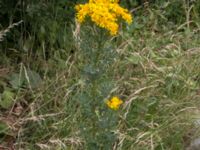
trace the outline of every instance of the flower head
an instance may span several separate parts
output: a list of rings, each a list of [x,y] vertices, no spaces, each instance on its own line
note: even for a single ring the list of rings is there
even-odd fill
[[[130,13],[128,13],[128,10],[123,8],[118,4],[119,0],[89,0],[89,2],[85,4],[80,4],[75,6],[75,8],[77,11],[76,17],[79,22],[82,23],[85,19],[87,16],[91,18],[92,21],[100,27],[103,28],[107,29],[110,33],[112,35],[116,35],[119,27],[118,23],[118,19],[121,18],[125,20],[126,22],[130,24],[132,21],[132,17]]]
[[[113,97],[109,100],[106,101],[107,106],[114,110],[118,110],[120,106],[123,102],[122,100],[115,96]]]

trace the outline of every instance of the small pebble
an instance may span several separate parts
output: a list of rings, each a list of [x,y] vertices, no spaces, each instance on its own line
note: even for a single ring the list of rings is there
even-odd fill
[[[200,138],[196,138],[198,139],[193,140],[190,145],[186,150],[200,150]]]

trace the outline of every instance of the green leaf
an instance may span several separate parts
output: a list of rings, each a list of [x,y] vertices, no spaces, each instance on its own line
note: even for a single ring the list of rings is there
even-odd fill
[[[42,80],[40,76],[37,72],[31,70],[27,70],[27,78],[28,82],[32,88],[36,88],[41,84]]]
[[[135,53],[133,54],[129,57],[127,59],[128,61],[136,65],[140,63],[141,61],[141,56],[139,54]]]
[[[9,77],[10,81],[9,81],[12,86],[12,88],[17,89],[19,89],[22,85],[25,79],[23,74],[21,75],[18,73],[14,73]]]
[[[3,92],[1,96],[0,102],[0,106],[6,109],[7,109],[13,105],[14,101],[13,102],[15,94],[13,92],[9,91],[8,92],[7,90]]]

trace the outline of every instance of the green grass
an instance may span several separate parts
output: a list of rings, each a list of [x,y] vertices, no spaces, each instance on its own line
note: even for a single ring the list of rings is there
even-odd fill
[[[87,60],[83,54],[88,55],[76,41],[72,39],[72,32],[67,39],[71,39],[65,49],[56,49],[54,53],[50,55],[47,61],[35,54],[31,62],[26,62],[27,58],[23,58],[24,54],[21,54],[22,63],[12,66],[12,59],[4,64],[4,68],[9,69],[9,73],[3,76],[0,71],[1,91],[10,91],[16,95],[11,97],[16,101],[12,106],[6,109],[2,109],[1,121],[8,124],[8,129],[0,126],[2,136],[1,140],[3,144],[8,146],[8,141],[14,141],[14,146],[18,149],[47,149],[58,150],[65,149],[70,150],[89,149],[88,141],[96,140],[98,144],[104,143],[101,149],[106,149],[106,143],[111,143],[111,149],[118,150],[181,150],[188,146],[192,139],[199,136],[199,127],[194,124],[195,120],[199,118],[200,78],[200,36],[199,31],[200,24],[198,18],[192,18],[193,24],[188,26],[187,22],[183,22],[183,24],[170,22],[163,17],[166,14],[160,11],[157,7],[144,9],[139,11],[144,15],[136,15],[133,24],[123,30],[117,38],[113,39],[109,39],[106,43],[113,51],[117,52],[115,60],[110,62],[109,67],[113,70],[106,70],[106,75],[101,78],[97,83],[96,87],[104,89],[108,90],[110,95],[115,94],[121,97],[124,102],[119,111],[106,112],[109,108],[102,106],[109,123],[114,126],[108,128],[105,120],[105,128],[111,129],[111,134],[107,130],[93,129],[98,122],[91,122],[100,113],[95,111],[96,114],[90,114],[90,110],[85,110],[90,106],[82,106],[80,99],[87,100],[93,96],[97,96],[92,85],[84,80],[82,72],[83,64],[90,62],[90,56]],[[12,77],[13,73],[18,73],[20,79],[25,81],[19,88],[13,88],[12,81],[16,78]],[[94,134],[92,139],[90,133],[84,133],[84,128],[90,130],[97,131],[100,135]],[[4,53],[1,61],[4,63],[8,56]],[[88,43],[83,43],[90,48],[94,45],[86,45],[92,41],[88,41]],[[79,94],[84,92],[85,89],[89,90],[87,94]],[[115,53],[109,53],[104,53],[112,57]],[[110,138],[115,141],[103,141]],[[106,98],[100,95],[97,99]],[[93,91],[94,95],[90,95],[89,91]],[[105,58],[100,53],[98,57]],[[5,99],[9,101],[11,99],[6,97]],[[85,27],[80,30],[86,31]],[[79,38],[84,39],[84,35]],[[111,84],[111,88],[106,86]],[[8,140],[8,136],[13,138]],[[110,122],[111,118],[115,121]],[[9,79],[5,76],[11,76]],[[36,82],[41,80],[40,84]],[[16,109],[19,115],[16,115]],[[33,73],[32,77],[29,73]]]

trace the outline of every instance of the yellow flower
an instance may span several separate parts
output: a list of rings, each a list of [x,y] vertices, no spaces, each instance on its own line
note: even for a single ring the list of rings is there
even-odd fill
[[[124,102],[122,100],[115,96],[114,97],[113,96],[111,100],[107,100],[106,102],[107,106],[114,110],[115,110],[119,109],[120,105]]]
[[[88,15],[92,21],[100,27],[103,28],[107,29],[110,33],[112,35],[116,35],[119,27],[118,23],[118,19],[121,18],[125,20],[126,22],[130,24],[132,21],[132,17],[130,13],[128,13],[128,10],[123,8],[118,4],[119,0],[89,0],[89,2],[85,4],[80,4],[75,6],[75,8],[77,11],[76,17],[79,22],[82,23]]]

